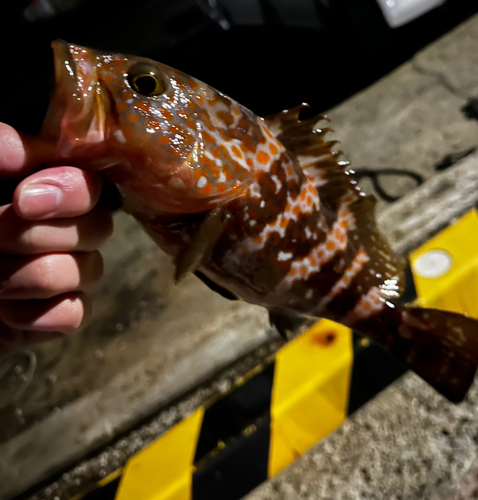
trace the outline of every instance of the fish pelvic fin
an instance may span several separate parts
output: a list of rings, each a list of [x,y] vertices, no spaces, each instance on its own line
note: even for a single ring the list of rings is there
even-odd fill
[[[304,325],[307,320],[303,317],[288,311],[273,309],[268,310],[270,325],[275,327],[282,338],[282,339],[286,341],[298,331],[300,327]]]
[[[219,285],[205,274],[199,270],[195,270],[194,273],[209,289],[217,293],[223,297],[227,299],[232,301],[239,300],[237,296],[225,288]]]

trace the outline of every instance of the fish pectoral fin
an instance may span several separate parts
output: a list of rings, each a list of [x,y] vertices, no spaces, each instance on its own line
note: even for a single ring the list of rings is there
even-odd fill
[[[230,217],[229,213],[221,207],[217,207],[208,214],[200,225],[189,246],[176,258],[176,266],[175,281],[178,283],[188,276],[195,272],[198,267],[214,246],[222,233],[226,224]]]

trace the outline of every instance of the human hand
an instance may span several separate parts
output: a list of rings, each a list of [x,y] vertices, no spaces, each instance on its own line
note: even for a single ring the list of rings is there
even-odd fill
[[[112,221],[110,213],[105,208],[96,206],[101,190],[101,181],[99,175],[68,166],[54,167],[35,172],[42,164],[53,158],[52,149],[37,138],[22,136],[8,125],[0,123],[0,190],[2,180],[14,178],[23,179],[15,190],[12,203],[0,207],[0,356],[29,344],[39,342],[72,333],[81,327],[88,318],[91,309],[86,291],[102,277],[103,263],[98,249],[112,234]]]

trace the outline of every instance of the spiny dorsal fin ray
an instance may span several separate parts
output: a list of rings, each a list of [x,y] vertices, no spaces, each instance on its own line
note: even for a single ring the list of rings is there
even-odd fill
[[[329,199],[333,198],[337,201],[337,196],[348,194],[356,198],[360,195],[357,185],[351,178],[347,170],[348,162],[340,159],[343,152],[333,150],[339,141],[325,139],[326,134],[333,131],[330,127],[320,128],[316,125],[322,120],[330,121],[327,117],[321,116],[300,120],[300,114],[301,110],[308,107],[307,103],[264,118],[266,124],[291,154],[295,156],[306,174],[313,179],[316,187],[320,189],[320,194],[325,204],[329,205]],[[329,194],[332,187],[334,192]],[[331,209],[335,208],[332,202]]]
[[[330,127],[319,128],[318,123],[322,120],[330,121],[326,116],[318,116],[303,120],[299,119],[301,110],[308,107],[307,103],[264,118],[266,124],[271,131],[287,149],[298,161],[304,171],[313,181],[320,193],[321,201],[334,211],[338,202],[345,196],[353,201],[361,197],[361,192],[347,167],[350,163],[340,159],[343,153],[333,149],[339,141],[325,139],[326,134],[333,131]]]
[[[289,110],[285,110],[281,112],[265,117],[264,119],[268,127],[294,154],[308,156],[318,153],[322,155],[341,155],[343,152],[336,152],[331,149],[338,141],[325,141],[324,136],[329,132],[334,131],[330,127],[320,128],[316,126],[319,122],[325,120],[330,122],[329,118],[323,115],[319,115],[309,119],[301,120],[300,115],[301,110],[310,107],[306,104],[302,104]]]

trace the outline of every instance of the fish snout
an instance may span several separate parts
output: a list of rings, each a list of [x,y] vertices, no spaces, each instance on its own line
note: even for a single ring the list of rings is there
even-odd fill
[[[55,40],[52,44],[54,54],[55,76],[55,86],[45,121],[42,130],[42,136],[57,143],[57,153],[60,158],[72,158],[81,150],[81,156],[89,156],[105,143],[107,134],[106,125],[106,117],[108,113],[109,103],[107,92],[101,85],[98,76],[98,63],[95,53],[89,49],[59,40]]]

